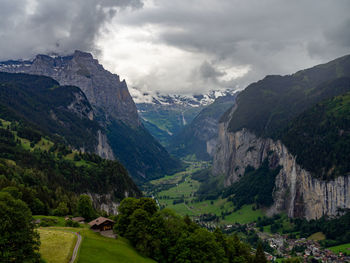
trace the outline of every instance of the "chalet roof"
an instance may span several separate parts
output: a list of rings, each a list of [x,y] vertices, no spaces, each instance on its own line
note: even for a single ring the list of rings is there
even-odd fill
[[[88,223],[91,226],[97,225],[98,226],[106,222],[116,223],[112,220],[104,217],[98,217],[98,218]]]

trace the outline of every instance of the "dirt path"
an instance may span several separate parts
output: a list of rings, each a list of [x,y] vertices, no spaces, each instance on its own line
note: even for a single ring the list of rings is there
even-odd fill
[[[82,239],[81,235],[77,232],[74,234],[76,234],[78,239],[77,240],[75,247],[73,251],[72,257],[69,263],[74,263],[75,260],[80,246]]]

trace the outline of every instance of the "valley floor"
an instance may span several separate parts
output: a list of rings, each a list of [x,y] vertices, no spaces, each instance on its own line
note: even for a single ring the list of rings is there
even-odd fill
[[[149,183],[145,194],[154,197],[161,208],[169,208],[173,210],[177,213],[183,216],[188,215],[193,219],[202,223],[209,222],[216,225],[227,225],[237,223],[244,224],[252,222],[256,220],[264,215],[263,211],[259,209],[254,209],[253,205],[246,205],[236,211],[234,205],[225,198],[218,198],[214,200],[203,200],[199,201],[196,195],[201,183],[198,181],[191,178],[191,174],[208,166],[208,162],[191,162],[190,166],[184,171],[152,181]]]

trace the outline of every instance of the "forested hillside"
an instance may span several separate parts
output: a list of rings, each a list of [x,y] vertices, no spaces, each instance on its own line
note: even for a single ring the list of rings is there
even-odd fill
[[[331,179],[339,175],[346,175],[349,171],[349,161],[348,154],[349,142],[348,133],[349,129],[347,95],[340,96],[350,91],[350,56],[345,56],[325,64],[319,65],[309,69],[303,70],[291,75],[281,76],[268,76],[261,80],[248,86],[244,91],[239,94],[236,107],[226,112],[222,118],[221,122],[228,122],[228,131],[234,133],[244,128],[261,138],[270,138],[282,141],[297,159],[297,163],[318,178]]]
[[[87,151],[94,152],[97,145],[97,131],[102,128],[93,119],[92,109],[84,94],[79,88],[71,86],[60,86],[57,82],[52,79],[47,77],[24,74],[13,74],[0,72],[0,116],[12,120],[19,120],[27,122],[36,127],[36,129],[46,133],[59,135],[64,142],[78,149],[84,149]]]
[[[305,169],[312,172],[316,175],[322,175],[324,179],[331,179],[339,175],[343,175],[349,173],[350,169],[350,91],[342,95],[338,96],[321,102],[304,112],[292,121],[283,133],[282,138],[283,142],[293,154],[297,156],[297,162],[301,164]],[[330,84],[334,87],[344,86],[350,90],[350,78],[336,80]]]
[[[244,91],[240,93],[237,99],[237,107],[229,121],[229,131],[235,132],[245,127],[259,136],[278,138],[281,130],[285,128],[291,120],[305,110],[318,102],[331,97],[342,94],[348,91],[350,87],[346,85],[333,85],[338,82],[331,82],[336,79],[343,77],[350,77],[350,56],[345,56],[327,63],[309,69],[303,70],[291,75],[282,76],[274,75],[268,76],[261,80],[248,86]],[[229,116],[229,111],[223,116],[222,121],[228,120]]]
[[[66,146],[57,142],[51,141],[49,137],[45,136],[40,132],[25,124],[16,122],[9,122],[2,120],[0,131],[0,189],[8,187],[16,187],[22,195],[22,200],[26,202],[34,214],[48,214],[62,202],[69,208],[69,212],[73,213],[79,194],[86,193],[111,194],[114,200],[122,200],[125,196],[125,191],[130,196],[140,196],[141,194],[129,176],[125,168],[118,162],[103,159],[97,155],[74,152]]]

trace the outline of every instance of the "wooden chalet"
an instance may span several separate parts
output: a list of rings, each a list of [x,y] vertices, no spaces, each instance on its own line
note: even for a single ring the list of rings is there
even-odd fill
[[[98,218],[88,223],[89,224],[91,229],[95,231],[101,231],[99,232],[110,230],[112,230],[115,223],[113,220],[103,217],[98,217]]]

